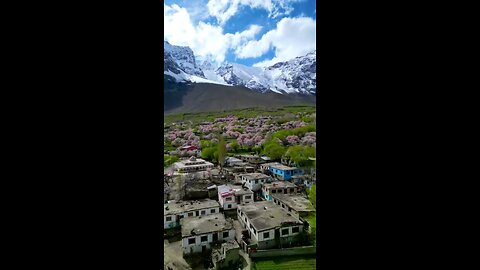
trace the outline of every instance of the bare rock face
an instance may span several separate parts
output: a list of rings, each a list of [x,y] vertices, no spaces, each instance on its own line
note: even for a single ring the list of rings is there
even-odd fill
[[[181,70],[182,71],[187,74],[193,75],[201,77],[205,77],[202,70],[198,67],[196,63],[194,54],[192,50],[188,47],[180,46],[176,46],[172,45],[166,41],[164,41],[164,71],[166,72],[170,71],[176,74],[180,74]]]
[[[217,68],[209,62],[205,61],[201,63],[196,61],[194,53],[189,47],[172,45],[164,40],[164,71],[165,79],[171,83],[179,82],[184,83],[216,83],[231,86],[242,86],[247,88],[256,92],[265,93],[273,92],[285,95],[293,94],[308,95],[316,95],[316,50],[302,56],[284,62],[280,62],[266,68],[250,67],[244,65],[233,63],[226,63]]]

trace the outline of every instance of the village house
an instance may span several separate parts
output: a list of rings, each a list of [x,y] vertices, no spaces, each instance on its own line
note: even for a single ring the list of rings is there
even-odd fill
[[[272,160],[267,156],[262,156],[261,159],[265,161],[266,162],[268,162]]]
[[[226,219],[223,214],[218,213],[213,215],[192,217],[188,217],[181,220],[182,249],[184,254],[204,252],[208,249],[211,249],[211,244],[217,242],[234,240],[235,232],[232,221],[231,219]]]
[[[272,179],[270,176],[260,173],[246,173],[248,174],[244,174],[240,175],[242,181],[242,185],[243,185],[250,189],[250,190],[255,192],[260,190],[262,185],[265,183],[272,181]]]
[[[306,217],[315,211],[315,209],[311,202],[304,196],[300,195],[293,195],[277,194],[273,194],[273,202],[285,209],[295,217],[302,219]]]
[[[270,163],[265,163],[260,165],[260,170],[261,172],[266,174],[267,173],[271,173],[270,171],[270,167],[273,166],[283,165],[281,163],[275,162],[268,162]]]
[[[197,147],[196,146],[189,145],[185,146],[179,147],[180,150],[185,151],[193,151],[197,150]]]
[[[220,205],[217,201],[209,199],[202,199],[204,200],[186,201],[176,201],[164,204],[164,227],[165,229],[179,226],[181,218],[190,217],[203,216],[208,215],[215,214],[220,212]]]
[[[221,207],[225,210],[236,209],[238,204],[245,203],[250,203],[254,201],[253,196],[253,192],[246,188],[242,188],[241,186],[227,185],[218,186],[218,199]]]
[[[259,165],[265,163],[265,160],[260,157],[257,155],[248,155],[244,154],[246,155],[239,155],[239,158],[244,161],[249,163],[257,168],[258,168]]]
[[[290,180],[292,176],[297,175],[301,175],[303,174],[303,170],[293,167],[286,166],[282,164],[276,164],[270,166],[270,171],[273,175],[275,177],[281,180],[286,180],[286,181]]]
[[[239,253],[240,247],[235,240],[231,240],[221,244],[223,245],[218,249],[214,249],[212,253],[212,261],[215,269],[238,269],[233,266],[238,265],[240,257]]]
[[[244,164],[244,162],[240,159],[233,157],[228,157],[227,159],[226,157],[225,164],[230,167],[238,166],[242,164]]]
[[[204,160],[193,156],[188,159],[179,161],[175,163],[174,162],[174,167],[178,172],[185,173],[200,171],[204,171],[208,169],[214,168],[214,167],[213,163]]]
[[[244,250],[248,252],[252,249],[268,249],[287,246],[301,241],[301,232],[303,232],[303,222],[289,213],[283,208],[279,206],[272,201],[262,201],[238,206],[237,213],[239,222],[247,232],[248,238],[243,237],[241,245]]]
[[[244,163],[240,165],[235,165],[235,166],[231,168],[227,168],[225,169],[229,169],[234,173],[251,173],[255,172],[255,167],[249,165],[245,163]]]
[[[289,194],[287,195],[296,194],[298,191],[298,187],[294,184],[290,182],[286,181],[275,181],[275,182],[264,184],[261,190],[262,192],[262,196],[264,199],[269,201],[273,200],[272,195],[279,194]]]

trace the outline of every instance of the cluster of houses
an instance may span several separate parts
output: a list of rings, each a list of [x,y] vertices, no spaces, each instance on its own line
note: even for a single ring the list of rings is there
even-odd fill
[[[226,160],[226,169],[233,173],[235,177],[235,181],[209,187],[209,192],[213,191],[217,193],[215,199],[209,198],[186,201],[169,201],[164,204],[164,229],[179,228],[181,232],[181,244],[184,255],[211,251],[213,263],[217,268],[227,267],[236,261],[240,249],[248,254],[257,250],[281,248],[305,244],[305,237],[308,233],[309,224],[304,218],[315,209],[308,199],[301,192],[300,186],[304,186],[303,170],[278,163],[273,163],[261,157],[250,155],[242,155],[237,157],[231,157]],[[193,157],[174,163],[174,168],[179,172],[186,173],[209,170],[213,168],[213,164],[200,158]],[[245,168],[252,168],[247,173]]]

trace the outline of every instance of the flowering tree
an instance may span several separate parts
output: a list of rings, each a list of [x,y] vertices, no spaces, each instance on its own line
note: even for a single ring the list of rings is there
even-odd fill
[[[288,144],[292,145],[300,143],[298,142],[300,141],[298,136],[294,135],[290,135],[286,137],[286,139],[288,143]]]

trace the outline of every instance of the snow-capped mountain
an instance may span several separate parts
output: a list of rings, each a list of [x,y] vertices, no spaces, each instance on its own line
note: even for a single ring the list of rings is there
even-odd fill
[[[196,63],[194,54],[192,50],[188,47],[180,46],[176,46],[172,45],[166,41],[164,41],[164,61],[172,61],[178,66],[172,66],[172,73],[179,74],[173,71],[179,69],[188,74],[197,76],[204,77],[202,70],[198,67]],[[167,67],[170,68],[170,66]]]
[[[265,69],[264,75],[270,83],[270,90],[284,91],[288,93],[293,93],[316,94],[316,50],[315,50],[304,56],[298,57],[288,61],[277,63]]]
[[[164,41],[164,72],[165,80],[171,82],[187,82],[206,83],[210,83],[228,85],[227,83],[219,81],[222,78],[214,78],[214,80],[209,80],[205,75],[203,71],[199,66],[196,61],[193,51],[188,47],[178,46],[172,45],[166,41]],[[210,75],[211,72],[206,72]]]
[[[217,68],[212,62],[206,61],[197,64],[193,51],[188,47],[174,46],[165,41],[164,60],[164,74],[175,79],[177,81],[183,81],[211,83],[235,86],[243,86],[252,90],[263,93],[271,91],[278,93],[316,95],[316,52],[315,50],[303,56],[295,58],[285,62],[280,62],[266,68],[250,67],[235,63],[226,63]]]

